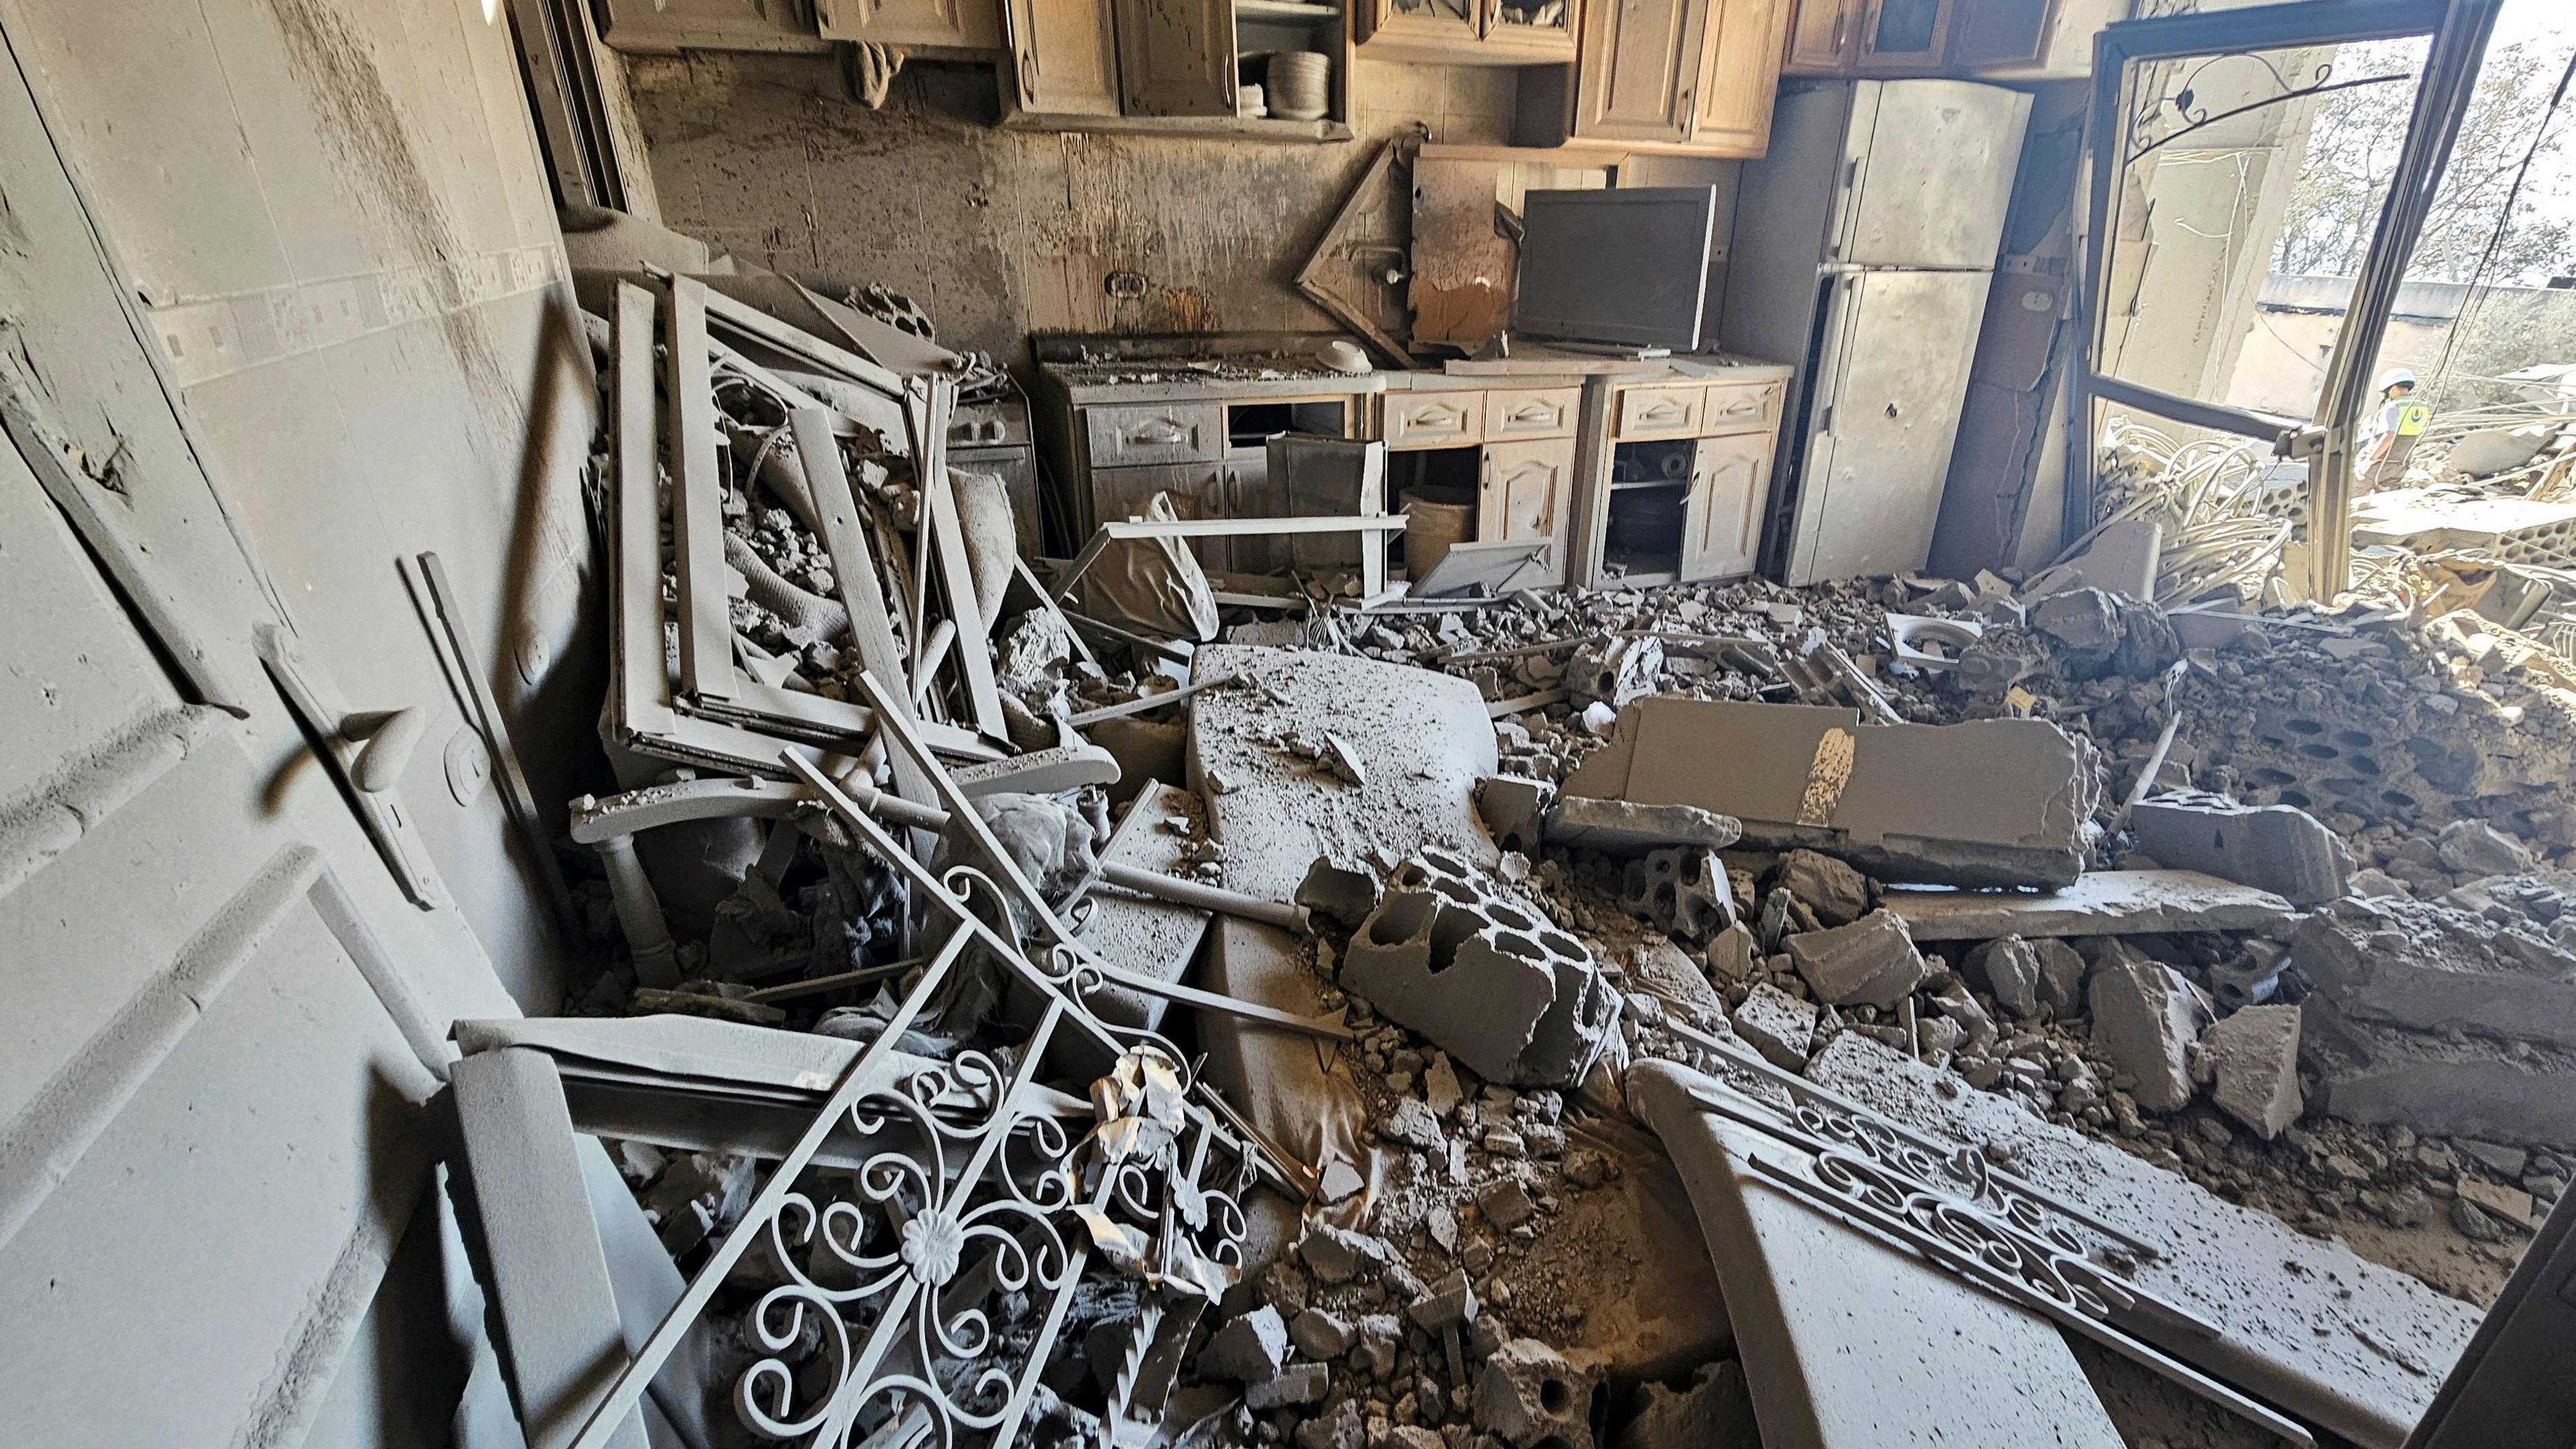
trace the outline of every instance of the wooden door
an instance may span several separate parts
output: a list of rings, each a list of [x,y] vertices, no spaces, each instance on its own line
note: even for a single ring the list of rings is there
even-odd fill
[[[1006,0],[1005,14],[1019,108],[1024,112],[1053,115],[1116,115],[1120,112],[1116,43],[1111,0]]]
[[[1754,568],[1777,434],[1766,431],[1701,438],[1696,442],[1691,490],[1686,502],[1680,576],[1685,581],[1748,575]]]
[[[1001,46],[1003,33],[998,0],[815,0],[817,31],[824,39],[877,42],[946,49],[995,50]]]
[[[1854,70],[1860,74],[1927,73],[1942,66],[1952,0],[1868,0]]]
[[[1546,581],[1560,583],[1564,580],[1578,439],[1569,437],[1486,445],[1483,454],[1478,503],[1478,542],[1547,540],[1552,544],[1547,560]]]
[[[1116,0],[1116,33],[1120,90],[1125,114],[1145,116],[1234,115],[1237,106],[1234,0]]]
[[[1713,152],[1749,158],[1760,157],[1766,148],[1780,70],[1782,34],[1791,0],[1711,0],[1700,86],[1700,101],[1693,134],[1695,144]]]
[[[1697,115],[1702,39],[1711,0],[1597,0],[1584,8],[1574,124],[1575,135],[1588,138],[1680,142],[1689,140]]]
[[[1864,0],[1796,0],[1788,38],[1784,69],[1795,74],[1846,74],[1858,49],[1859,15]]]

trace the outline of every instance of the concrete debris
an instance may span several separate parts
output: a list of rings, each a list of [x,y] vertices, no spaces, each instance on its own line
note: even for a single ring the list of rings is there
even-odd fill
[[[1651,1382],[1641,1388],[1642,1403],[1615,1437],[1616,1449],[1763,1449],[1742,1364],[1733,1358],[1705,1364],[1695,1373],[1689,1388],[1679,1392]]]
[[[1790,936],[1784,944],[1794,966],[1819,1001],[1829,1006],[1867,1005],[1892,1009],[1924,982],[1927,964],[1900,919],[1882,908],[1846,926]]]
[[[1534,857],[1539,853],[1546,826],[1546,815],[1557,793],[1554,783],[1507,775],[1486,777],[1477,784],[1475,798],[1479,814],[1497,848]]]
[[[1594,1449],[1597,1386],[1593,1375],[1580,1371],[1550,1347],[1534,1339],[1520,1338],[1505,1342],[1487,1358],[1474,1390],[1473,1421],[1478,1430],[1498,1436],[1513,1449],[1534,1449],[1543,1444],[1552,1449]]]
[[[1731,817],[1686,804],[1648,804],[1567,794],[1558,797],[1546,811],[1544,829],[1545,843],[1622,855],[1664,848],[1726,849],[1743,837],[1743,823]]]
[[[2095,870],[2068,887],[2034,893],[1896,888],[1884,892],[1881,904],[1903,920],[1916,939],[1924,941],[1985,940],[2016,933],[2031,938],[2158,934],[2195,931],[2264,932],[2289,928],[2299,913],[2286,899],[2267,891],[2189,870]]]
[[[2194,791],[2153,797],[2133,807],[2128,822],[2138,850],[2166,868],[2194,871],[2272,892],[2297,907],[2312,907],[2345,895],[2351,858],[2341,841],[2311,814],[2290,805],[2247,807],[2225,797]]]
[[[2331,993],[2320,991],[2301,1001],[2304,1058],[2317,1072],[2310,1105],[2344,1121],[2380,1126],[2404,1125],[2418,1132],[2541,1146],[2576,1144],[2576,1053],[2468,1035],[2449,1036],[2412,1032],[2362,1021],[2338,1011]]]
[[[2100,783],[2084,749],[2052,723],[2033,719],[1991,719],[1946,726],[1901,724],[1863,729],[1854,710],[1652,697],[1630,704],[1608,746],[1589,756],[1565,783],[1567,795],[1697,807],[1741,820],[1746,841],[1765,849],[1811,848],[1839,857],[1881,880],[1972,886],[2067,886],[2083,872],[2086,824]]]
[[[1993,997],[1999,1006],[2014,1015],[2027,1018],[2039,1013],[2041,968],[2038,952],[2022,937],[2015,935],[1983,943],[1969,951],[1962,964],[1969,982]]]
[[[2518,842],[2483,821],[2460,820],[2444,827],[2436,839],[2435,850],[2441,864],[2449,870],[2476,876],[2511,874],[2527,871],[2534,865],[2530,852]]]
[[[1533,908],[1508,898],[1459,857],[1428,848],[1398,871],[1381,903],[1352,937],[1340,979],[1389,1018],[1421,1032],[1487,1080],[1517,1085],[1572,1086],[1589,1070],[1618,1011],[1618,1001],[1579,942],[1550,925]]]
[[[1258,1414],[1280,1409],[1313,1405],[1325,1400],[1330,1391],[1331,1377],[1329,1367],[1322,1363],[1298,1363],[1287,1365],[1269,1379],[1247,1385],[1245,1392],[1245,1406]]]
[[[1284,1360],[1289,1344],[1288,1330],[1277,1308],[1265,1305],[1223,1324],[1211,1337],[1195,1363],[1199,1374],[1253,1385],[1271,1378]]]
[[[1729,986],[1743,983],[1752,976],[1755,968],[1756,944],[1752,930],[1740,920],[1714,937],[1705,949],[1704,958],[1712,981]]]
[[[1578,710],[1599,702],[1615,710],[1654,692],[1657,677],[1664,667],[1665,655],[1660,639],[1649,637],[1617,637],[1578,648],[1565,671],[1564,684]]]
[[[1813,1003],[1797,998],[1766,982],[1753,987],[1733,1014],[1734,1031],[1765,1058],[1785,1070],[1798,1071],[1804,1068],[1817,1024],[1817,1008]]]
[[[2296,1006],[2248,1006],[2208,1027],[2200,1043],[2204,1077],[2214,1083],[2214,1104],[2267,1141],[2277,1138],[2301,1113],[2303,1105],[2298,1076],[2300,1013]]]
[[[1775,889],[1785,889],[1812,911],[1820,924],[1829,927],[1849,925],[1871,908],[1869,881],[1847,864],[1814,851],[1800,849],[1784,853],[1770,883]]]
[[[2193,1088],[2189,1057],[2214,1012],[2195,986],[2167,965],[2148,960],[2107,958],[2096,964],[2085,989],[2092,1017],[2092,1040],[2125,1073],[2137,1081],[2131,1092],[2140,1109],[2159,1112],[2177,1111],[2191,1099]]]
[[[1674,847],[1654,850],[1626,863],[1621,904],[1630,914],[1652,923],[1667,935],[1699,942],[1735,923],[1737,910],[1726,868],[1715,852],[1706,849]]]
[[[1298,1351],[1319,1362],[1329,1362],[1340,1358],[1355,1341],[1354,1329],[1349,1321],[1332,1313],[1310,1307],[1299,1312],[1289,1326],[1290,1339]]]
[[[1294,896],[1295,904],[1346,929],[1356,928],[1379,904],[1381,889],[1376,873],[1363,864],[1324,855],[1315,858]]]

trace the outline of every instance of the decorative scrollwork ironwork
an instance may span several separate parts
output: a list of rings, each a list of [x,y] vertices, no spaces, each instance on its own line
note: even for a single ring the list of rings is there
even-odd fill
[[[2332,61],[2317,62],[2298,78],[2285,73],[2272,57],[2262,52],[2240,51],[2204,57],[2172,88],[2163,83],[2161,67],[2141,77],[2138,103],[2130,123],[2124,164],[2133,164],[2149,154],[2184,137],[2258,109],[2320,95],[2367,86],[2413,80],[2412,71],[2335,80]],[[2199,80],[2211,67],[2226,61],[2250,61],[2268,73],[2273,92],[2213,113],[2199,96]]]

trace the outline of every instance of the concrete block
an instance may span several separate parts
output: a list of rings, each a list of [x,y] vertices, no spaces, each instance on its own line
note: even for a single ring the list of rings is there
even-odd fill
[[[1771,1063],[1791,1072],[1804,1069],[1818,1016],[1815,1004],[1792,996],[1767,982],[1755,986],[1733,1015],[1734,1031]]]
[[[1577,650],[1565,669],[1564,682],[1578,711],[1598,702],[1616,709],[1654,692],[1664,664],[1664,652],[1660,639],[1646,637],[1618,637],[1585,645]]]
[[[1846,860],[1877,879],[1968,886],[2066,885],[2083,873],[2083,827],[2099,788],[2090,763],[2074,740],[2046,720],[1994,719],[1947,726],[1899,725],[1861,728],[1856,710],[1698,700],[1658,696],[1627,706],[1608,745],[1588,756],[1565,782],[1564,796],[1692,806],[1741,820],[1745,840],[1764,849],[1812,848]]]
[[[2331,1116],[2366,1125],[2404,1124],[2421,1133],[2541,1147],[2576,1142],[2576,1055],[2465,1035],[2455,1039],[2407,1032],[2354,1019],[2340,1012],[2328,993],[2316,991],[2301,1001],[2303,1048],[2319,1079],[2310,1105]]]
[[[2167,1112],[2179,1109],[2193,1096],[2188,1054],[2213,1013],[2194,985],[2167,966],[2152,961],[2104,959],[2091,974],[2086,986],[2093,1040],[2121,1070],[2137,1080],[2131,1093],[2142,1110]]]
[[[2023,1018],[2037,1015],[2041,970],[2038,953],[2027,941],[2017,935],[1986,942],[1969,951],[1962,964],[1969,983],[1991,994],[2001,1008]]]
[[[1544,835],[1546,814],[1557,793],[1554,783],[1504,774],[1479,780],[1475,794],[1476,810],[1499,849],[1537,858]]]
[[[2040,973],[2037,989],[2038,1001],[2060,1019],[2080,1015],[2084,1008],[2083,986],[2088,967],[2081,955],[2064,941],[2051,938],[2032,942]]]
[[[1643,1386],[1644,1404],[1617,1436],[1615,1449],[1763,1449],[1742,1364],[1733,1358],[1706,1364],[1696,1372],[1689,1390],[1675,1391],[1653,1382]]]
[[[2275,1139],[2303,1110],[2298,1068],[2301,1018],[2298,1006],[2248,1006],[2210,1026],[2202,1038],[2203,1055],[2214,1081],[2213,1099],[2216,1105],[2267,1141]]]
[[[1399,869],[1383,901],[1353,936],[1339,979],[1391,1019],[1420,1032],[1490,1082],[1564,1087],[1581,1081],[1616,1016],[1617,1002],[1581,944],[1549,924],[1533,910],[1488,888],[1466,861],[1428,849]]]
[[[1289,1325],[1290,1340],[1298,1351],[1319,1362],[1327,1362],[1337,1359],[1350,1348],[1355,1339],[1353,1326],[1347,1319],[1321,1309],[1309,1307],[1296,1315]]]
[[[1650,804],[1577,795],[1560,795],[1545,813],[1544,837],[1547,843],[1624,855],[1667,847],[1695,847],[1711,850],[1725,849],[1742,838],[1743,824],[1732,817],[1686,804]]]
[[[1847,864],[1813,850],[1792,850],[1782,857],[1771,882],[1773,889],[1788,889],[1794,898],[1808,906],[1821,924],[1830,927],[1850,924],[1870,909],[1870,889],[1867,879]]]
[[[1791,936],[1784,944],[1795,968],[1821,1002],[1836,1007],[1863,1004],[1890,1008],[1922,984],[1928,968],[1901,921],[1886,910],[1878,910],[1849,925]]]
[[[1256,1413],[1265,1413],[1275,1409],[1320,1403],[1329,1395],[1331,1370],[1323,1363],[1298,1363],[1284,1367],[1267,1380],[1247,1385],[1244,1400],[1246,1407]]]
[[[1668,935],[1696,941],[1710,936],[1735,922],[1737,909],[1727,871],[1715,852],[1698,846],[1655,849],[1625,863],[1621,904],[1630,914],[1651,923]]]
[[[1454,1327],[1464,1328],[1476,1319],[1480,1305],[1463,1270],[1452,1270],[1429,1296],[1416,1300],[1407,1306],[1408,1315],[1422,1328],[1435,1334],[1445,1328]]]
[[[1223,1324],[1210,1338],[1195,1363],[1202,1377],[1222,1378],[1245,1384],[1260,1383],[1275,1374],[1285,1357],[1289,1342],[1287,1328],[1276,1308],[1265,1305]]]
[[[1498,1436],[1513,1449],[1533,1449],[1542,1444],[1558,1449],[1593,1449],[1597,1382],[1593,1375],[1579,1370],[1553,1349],[1533,1338],[1509,1339],[1488,1357],[1477,1379],[1473,1399],[1473,1422],[1478,1430]]]
[[[1315,857],[1293,898],[1296,904],[1347,929],[1356,929],[1378,904],[1382,890],[1375,873],[1363,863],[1326,854]]]
[[[2436,840],[2436,854],[2445,868],[2456,873],[2477,876],[2528,872],[2534,864],[2531,852],[2518,841],[2480,820],[2459,820],[2443,828]]]
[[[1692,957],[1669,940],[1650,940],[1636,949],[1630,958],[1629,973],[1632,985],[1659,998],[1669,1006],[1695,1009],[1704,1015],[1725,1016],[1726,1001]]]
[[[2289,925],[2298,914],[2289,901],[2271,892],[2191,870],[2090,871],[2072,885],[2036,893],[1898,888],[1884,892],[1881,905],[1902,918],[1917,941],[1988,940],[2018,933],[2026,938],[2158,934],[2198,931],[2266,931]]]
[[[2343,897],[2351,861],[2340,840],[2308,813],[2288,805],[2253,807],[2199,791],[2142,801],[2129,817],[2137,848],[2162,867],[2194,871],[2272,892],[2303,908]]]
[[[2551,970],[2519,968],[2473,939],[2456,938],[2439,910],[2410,902],[2379,900],[2367,904],[2347,902],[2314,912],[2291,937],[2291,961],[2349,1018],[2426,1033],[2470,1033],[2576,1052],[2576,983]]]

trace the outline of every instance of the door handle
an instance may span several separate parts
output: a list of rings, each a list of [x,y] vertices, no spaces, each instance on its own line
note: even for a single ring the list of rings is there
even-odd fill
[[[354,711],[343,715],[338,727],[342,738],[359,746],[351,770],[351,781],[364,793],[380,794],[395,787],[407,765],[411,755],[426,731],[426,713],[416,706],[392,710]]]

